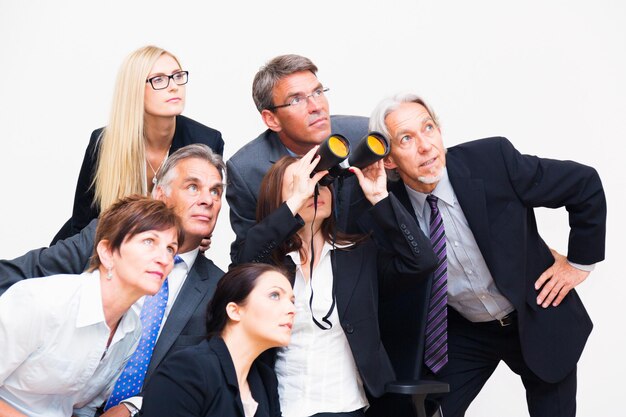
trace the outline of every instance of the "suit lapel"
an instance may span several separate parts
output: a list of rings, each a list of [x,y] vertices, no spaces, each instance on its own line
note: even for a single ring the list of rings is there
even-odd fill
[[[266,139],[268,144],[269,150],[269,163],[273,164],[282,157],[289,154],[286,148],[282,143],[279,138],[276,132],[274,132],[268,129]]]
[[[244,416],[243,406],[239,392],[239,387],[236,372],[232,358],[225,343],[221,337],[213,337],[209,342],[209,346],[219,359],[220,366],[229,390],[235,394],[237,399],[236,403],[240,416]]]
[[[209,277],[209,261],[201,254],[198,255],[180,291],[163,327],[154,349],[144,384],[146,384],[154,369],[159,365],[182,331],[208,291],[213,292],[217,281],[216,277]]]
[[[357,248],[351,248],[346,250],[341,250],[337,249],[332,252],[332,255],[336,264],[336,271],[333,267],[333,278],[335,281],[337,309],[340,320],[342,320],[345,315],[347,308],[350,303],[352,295],[361,275],[361,269],[364,262],[363,256],[364,251]]]
[[[404,184],[402,180],[397,180],[399,181],[389,182],[389,191],[393,192],[396,197],[417,222],[419,227],[419,221],[415,213],[415,209],[412,205]]]
[[[473,179],[467,166],[452,153],[449,153],[447,159],[447,166],[449,178],[462,210],[468,222],[470,228],[485,260],[487,265],[491,265],[492,250],[489,237],[490,233],[484,184],[481,179]]]

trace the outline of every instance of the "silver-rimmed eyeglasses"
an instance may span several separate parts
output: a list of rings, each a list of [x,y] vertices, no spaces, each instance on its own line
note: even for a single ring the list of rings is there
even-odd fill
[[[272,110],[292,106],[295,108],[301,108],[307,104],[309,98],[316,102],[321,98],[325,97],[325,93],[329,91],[329,88],[325,87],[319,87],[311,93],[307,95],[297,95],[293,96],[288,99],[287,103],[268,107],[267,110]]]

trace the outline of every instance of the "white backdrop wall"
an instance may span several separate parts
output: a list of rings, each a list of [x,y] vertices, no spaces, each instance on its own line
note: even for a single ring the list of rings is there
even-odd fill
[[[442,120],[444,141],[449,145],[487,136],[505,135],[523,152],[552,158],[576,160],[596,167],[602,177],[609,204],[607,258],[578,289],[596,325],[579,365],[579,416],[626,416],[620,400],[624,388],[626,335],[621,305],[626,285],[619,265],[626,229],[623,217],[626,180],[623,159],[626,135],[626,3],[618,0],[575,1],[568,0],[514,2],[505,0],[451,1],[391,1],[356,0],[307,2],[282,0],[217,2],[151,1],[31,1],[0,0],[0,183],[2,191],[0,218],[0,258],[13,258],[32,248],[45,246],[70,215],[76,179],[91,130],[106,125],[115,75],[125,54],[145,44],[156,44],[176,53],[190,74],[186,115],[223,132],[227,158],[264,128],[251,99],[251,81],[258,68],[272,56],[292,52],[310,57],[320,68],[319,78],[330,90],[331,113],[368,115],[380,98],[405,89],[422,95],[432,104]],[[469,417],[527,416],[520,379],[501,365],[467,413]],[[568,225],[565,210],[537,210],[545,241],[562,252],[566,252]],[[233,237],[228,220],[228,208],[225,202],[209,255],[222,269],[228,266],[228,247]]]

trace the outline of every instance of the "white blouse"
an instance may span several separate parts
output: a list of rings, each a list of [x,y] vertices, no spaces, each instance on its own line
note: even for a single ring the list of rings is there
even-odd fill
[[[329,319],[333,326],[328,330],[322,330],[313,322],[309,300],[313,289],[313,313],[320,324],[332,304],[332,291],[333,275],[331,257],[332,246],[326,242],[322,249],[320,260],[313,271],[313,280],[305,281],[298,252],[292,252],[288,254],[297,266],[294,288],[296,312],[291,341],[288,347],[278,349],[275,370],[277,374],[279,395],[283,417],[301,417],[323,412],[348,412],[364,408],[368,405],[362,382],[346,337],[339,320],[336,304]],[[304,267],[309,268],[308,262]]]
[[[141,334],[141,323],[136,313],[131,309],[124,315],[108,348],[106,348],[110,330],[106,324],[103,312],[99,271],[77,275],[62,275],[24,280],[11,286],[0,298],[0,399],[30,417],[93,416],[96,409],[105,401],[122,369],[137,345]]]

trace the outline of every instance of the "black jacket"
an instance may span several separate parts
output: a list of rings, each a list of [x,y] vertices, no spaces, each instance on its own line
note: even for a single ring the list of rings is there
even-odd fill
[[[436,259],[429,242],[410,215],[392,194],[372,207],[369,213],[374,218],[389,244],[390,250],[376,246],[373,240],[369,239],[350,248],[334,250],[333,277],[335,284],[338,315],[366,390],[376,398],[384,393],[384,384],[396,378],[385,349],[381,343],[378,321],[378,289],[380,280],[388,281],[391,286],[394,282],[424,277],[436,266]],[[283,204],[272,214],[249,230],[238,257],[243,262],[264,262],[271,263],[270,254],[280,244],[299,230],[304,225],[301,217],[293,215],[287,205]],[[295,266],[288,256],[285,264],[295,275]],[[405,318],[398,316],[400,321]]]
[[[168,358],[161,366],[145,389],[142,410],[139,415],[150,417],[209,417],[236,416],[245,417],[233,361],[224,340],[218,337],[180,351]],[[258,406],[255,417],[281,417],[275,373],[266,364],[256,361],[252,365],[247,379],[252,395]]]
[[[79,175],[75,192],[72,216],[54,237],[50,245],[54,244],[59,240],[65,239],[78,233],[92,220],[100,215],[99,208],[94,206],[94,190],[91,186],[95,173],[99,151],[99,138],[104,128],[100,128],[92,132],[85,154]],[[170,154],[187,145],[197,143],[205,144],[218,154],[223,155],[224,142],[220,132],[195,121],[184,116],[177,116],[175,131],[170,150]]]

